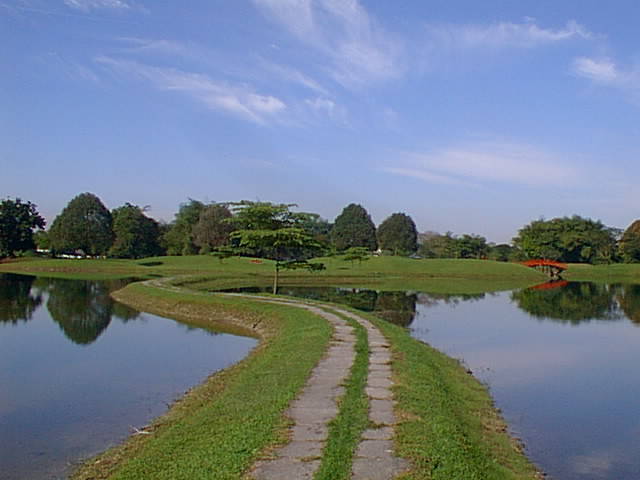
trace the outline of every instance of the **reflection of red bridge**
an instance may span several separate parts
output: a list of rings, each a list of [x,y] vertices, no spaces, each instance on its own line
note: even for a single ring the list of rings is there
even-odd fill
[[[539,269],[548,274],[551,278],[555,279],[560,278],[560,274],[568,268],[567,264],[551,260],[543,259],[533,259],[521,263],[527,267]]]
[[[556,281],[551,281],[540,284],[529,288],[532,290],[550,290],[560,288],[565,286],[569,284],[569,282],[564,280],[554,280]]]

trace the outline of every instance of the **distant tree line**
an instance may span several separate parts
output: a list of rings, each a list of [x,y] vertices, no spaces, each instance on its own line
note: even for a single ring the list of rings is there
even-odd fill
[[[427,232],[419,234],[412,218],[404,213],[393,213],[376,227],[365,207],[354,203],[347,205],[332,223],[314,213],[292,211],[294,204],[274,204],[267,202],[243,202],[207,203],[193,199],[181,204],[171,223],[160,223],[146,215],[147,208],[127,203],[110,211],[93,193],[82,193],[71,200],[45,232],[45,222],[31,202],[7,199],[0,202],[0,258],[13,256],[38,248],[54,255],[70,254],[114,258],[140,258],[164,255],[212,254],[223,260],[227,256],[240,254],[273,259],[284,264],[293,260],[303,262],[315,256],[341,254],[350,262],[366,260],[371,253],[429,258],[486,259],[500,261],[520,261],[532,258],[544,258],[559,261],[585,263],[640,262],[640,219],[624,231],[608,227],[600,222],[578,216],[536,220],[521,228],[511,244],[493,244],[480,235]]]

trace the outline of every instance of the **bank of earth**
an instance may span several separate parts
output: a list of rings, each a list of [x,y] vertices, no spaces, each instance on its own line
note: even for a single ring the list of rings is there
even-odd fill
[[[255,462],[286,441],[287,419],[283,414],[304,385],[312,369],[326,351],[332,330],[320,317],[299,308],[209,294],[192,288],[241,286],[270,282],[271,264],[256,264],[244,259],[230,259],[223,264],[199,257],[162,258],[142,261],[33,261],[2,265],[0,269],[71,276],[156,276],[191,274],[176,280],[132,284],[114,295],[120,301],[143,311],[170,317],[189,324],[207,326],[260,338],[260,344],[245,360],[213,376],[189,392],[142,433],[86,463],[73,475],[75,479],[104,478],[242,478]],[[402,478],[425,479],[516,479],[539,478],[539,474],[524,455],[517,441],[511,438],[486,389],[459,363],[411,337],[405,329],[358,311],[380,329],[391,345],[397,423],[394,441],[396,455],[408,460],[412,469]],[[334,258],[328,262],[329,270],[322,275],[290,274],[284,281],[306,284],[313,283],[399,289],[404,276],[403,289],[434,291],[435,284],[451,293],[496,290],[540,283],[544,277],[521,266],[482,261],[422,261],[382,258],[351,267]],[[358,420],[348,412],[335,421],[347,424]],[[343,474],[332,478],[348,478],[348,467]],[[353,439],[346,438],[345,445],[354,445]]]

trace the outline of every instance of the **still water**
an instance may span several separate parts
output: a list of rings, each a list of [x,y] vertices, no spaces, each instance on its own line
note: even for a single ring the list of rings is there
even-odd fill
[[[472,295],[448,295],[411,292],[386,292],[333,288],[305,288],[283,287],[280,293],[348,304],[409,328],[413,336],[464,362],[482,382],[487,383],[496,402],[509,424],[512,432],[524,441],[528,455],[551,478],[558,480],[639,480],[640,473],[640,285],[599,285],[588,283],[557,282],[519,291]]]
[[[244,357],[255,345],[255,340],[186,326],[171,320],[133,310],[112,300],[108,292],[124,287],[125,281],[102,282],[38,278],[31,276],[0,274],[0,480],[64,478],[69,469],[69,464],[97,453],[118,442],[165,411],[170,403],[191,387],[199,383],[214,371],[224,368]]]

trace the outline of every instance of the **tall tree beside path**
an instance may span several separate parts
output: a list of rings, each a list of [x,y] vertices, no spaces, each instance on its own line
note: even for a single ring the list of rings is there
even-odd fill
[[[394,213],[382,222],[377,229],[377,238],[379,247],[383,250],[389,251],[396,255],[400,254],[407,255],[414,253],[418,249],[417,240],[417,230],[414,222],[411,217],[403,213]]]
[[[0,258],[9,257],[13,256],[18,252],[30,250],[35,247],[33,236],[34,229],[42,229],[45,225],[45,220],[38,213],[35,205],[28,201],[26,203],[17,198],[15,200],[7,199],[0,202]]]
[[[338,251],[342,251],[352,247],[366,247],[371,251],[377,249],[376,229],[374,224],[365,208],[357,204],[351,204],[344,208],[342,212],[335,220],[334,225],[331,231],[331,236],[334,246]]]
[[[115,239],[113,244],[109,251],[110,256],[121,258],[140,258],[159,255],[163,253],[159,243],[160,231],[159,224],[153,219],[146,216],[143,209],[138,206],[127,203],[126,204],[113,210],[112,214],[113,220],[113,228]]]
[[[289,210],[294,204],[274,204],[266,202],[255,202],[244,201],[231,205],[235,215],[231,221],[237,228],[231,235],[232,244],[239,253],[251,253],[258,256],[274,260],[274,271],[273,294],[277,293],[280,269],[307,268],[312,271],[324,269],[324,265],[319,263],[311,263],[307,261],[310,252],[321,247],[319,243],[300,225],[300,217]]]
[[[52,251],[71,253],[81,250],[86,254],[91,256],[106,255],[113,242],[113,222],[112,215],[96,195],[89,193],[82,193],[71,200],[63,210],[54,220],[49,232]]]

